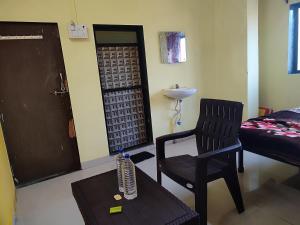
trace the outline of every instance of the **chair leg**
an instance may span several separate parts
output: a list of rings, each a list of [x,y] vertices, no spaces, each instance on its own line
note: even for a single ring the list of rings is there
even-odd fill
[[[160,170],[158,168],[157,171],[157,183],[161,185],[162,183],[162,175]]]
[[[230,173],[229,171],[224,178],[228,188],[231,194],[236,206],[238,212],[241,213],[245,210],[240,188],[239,182],[236,169],[232,169]]]
[[[207,225],[207,183],[204,183],[203,181],[203,183],[199,185],[199,186],[195,192],[195,206],[196,212],[198,212],[200,216],[200,225]]]
[[[238,172],[243,173],[244,171],[244,161],[243,157],[244,159],[243,154],[244,156],[243,152],[243,149],[241,149],[238,153]]]

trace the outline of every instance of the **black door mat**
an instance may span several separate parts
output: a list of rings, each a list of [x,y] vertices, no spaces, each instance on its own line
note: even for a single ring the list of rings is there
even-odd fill
[[[138,153],[131,156],[130,155],[130,160],[131,158],[132,162],[136,164],[137,163],[141,162],[150,158],[154,157],[155,156],[151,153],[144,151],[139,153]]]

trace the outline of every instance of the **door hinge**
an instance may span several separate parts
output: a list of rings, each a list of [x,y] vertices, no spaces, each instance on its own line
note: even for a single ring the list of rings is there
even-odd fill
[[[19,181],[15,175],[13,168],[13,167],[14,166],[10,165],[12,176],[15,183],[17,186],[19,183]]]
[[[0,120],[3,124],[4,122],[4,114],[2,113],[0,113]]]
[[[20,184],[19,183],[19,180],[15,177],[13,178],[14,180],[16,185]]]

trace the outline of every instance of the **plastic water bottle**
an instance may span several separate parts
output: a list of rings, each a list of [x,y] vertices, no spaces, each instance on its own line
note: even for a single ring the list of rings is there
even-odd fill
[[[118,184],[119,190],[120,192],[124,192],[123,178],[123,174],[122,169],[123,171],[123,167],[122,165],[125,158],[124,159],[123,150],[124,149],[120,148],[118,149],[118,153],[116,157],[117,176],[118,180]]]
[[[124,197],[129,200],[133,199],[137,197],[137,191],[136,178],[135,167],[134,163],[130,160],[130,158],[129,154],[125,154],[125,158],[123,162],[123,175],[124,193]]]

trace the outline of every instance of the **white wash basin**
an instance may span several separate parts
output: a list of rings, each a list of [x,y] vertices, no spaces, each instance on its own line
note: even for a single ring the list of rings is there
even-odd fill
[[[197,91],[197,89],[195,88],[187,88],[184,87],[180,88],[175,88],[165,89],[163,90],[163,94],[168,97],[171,98],[175,99],[180,100],[184,98],[186,98],[196,93]]]

